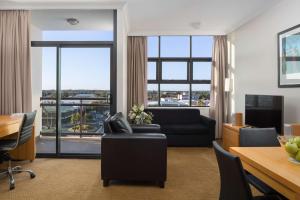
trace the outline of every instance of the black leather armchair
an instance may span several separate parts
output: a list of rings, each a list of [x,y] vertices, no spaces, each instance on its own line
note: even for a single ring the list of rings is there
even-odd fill
[[[122,114],[119,113],[106,119],[104,125],[105,129],[109,132],[102,136],[101,147],[101,177],[103,181],[103,186],[108,186],[111,179],[112,180],[146,181],[152,181],[158,183],[162,189],[166,180],[167,168],[167,142],[165,134],[153,133],[142,133],[148,130],[153,130],[151,129],[159,130],[157,126],[141,126],[132,128]],[[132,133],[135,128],[139,129],[140,133]]]

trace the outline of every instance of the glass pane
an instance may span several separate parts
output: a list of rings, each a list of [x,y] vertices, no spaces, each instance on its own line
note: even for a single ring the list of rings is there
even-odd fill
[[[297,81],[295,80],[300,79],[300,62],[298,61],[287,61],[284,63],[284,67],[283,70],[284,68],[283,74],[284,74],[286,79],[290,81]]]
[[[187,80],[187,62],[162,62],[162,79],[165,80]]]
[[[39,134],[36,141],[37,149],[37,153],[56,153],[56,58],[56,47],[33,47],[32,50],[32,63],[33,73],[36,73],[40,70],[36,70],[42,66],[42,74],[41,80],[37,78],[33,80],[33,93],[37,94],[38,91],[36,86],[41,84],[41,89],[40,94],[41,96],[37,96],[38,98],[41,97],[39,109],[35,108],[38,112],[36,119],[36,121],[41,121],[41,127],[36,127],[39,131],[35,131]],[[35,102],[39,102],[35,95],[33,95],[33,105]],[[40,76],[40,74],[35,74],[36,77]],[[36,83],[36,81],[41,81],[41,83]],[[41,112],[41,114],[38,113]]]
[[[213,40],[213,36],[192,36],[192,57],[212,57]]]
[[[211,80],[211,62],[193,62],[193,80]]]
[[[284,38],[283,39],[283,50],[285,54],[286,57],[299,57],[300,55],[300,50],[299,52],[300,46],[300,37],[299,33],[295,34],[292,34]]]
[[[77,135],[79,131],[80,122],[81,118],[80,111],[80,107],[78,106],[66,106],[63,104],[62,103],[61,110],[61,135],[64,136],[68,135],[68,133],[74,133],[74,135]]]
[[[148,75],[148,80],[156,80],[156,62],[148,62],[148,67],[147,71]]]
[[[109,114],[109,106],[80,106],[82,105],[74,106],[64,106],[64,104],[61,108],[62,122],[62,135],[64,136],[68,136],[71,132],[73,136],[74,135],[78,135],[83,136],[90,134],[97,133],[103,133],[104,129],[103,128],[103,124],[102,122],[107,114]]]
[[[192,106],[210,106],[210,84],[192,84]]]
[[[148,57],[158,57],[159,55],[159,40],[157,36],[153,36],[146,38],[148,39],[147,44],[148,42],[147,46],[148,44]]]
[[[62,94],[61,121],[62,130],[61,145],[61,153],[67,153],[90,154],[100,154],[100,134],[104,132],[103,127],[103,122],[109,112],[110,108],[110,48],[61,48],[61,89]]]
[[[148,90],[148,106],[150,107],[154,106],[158,106],[158,84],[148,84],[147,87],[148,87],[147,92]]]
[[[56,49],[55,47],[45,47],[41,48],[36,48],[42,50],[42,96],[45,97],[51,97],[55,98],[56,96]]]
[[[189,90],[189,85],[187,84],[161,84],[160,87],[160,105],[163,106],[174,106],[176,107],[189,106],[190,97]]]
[[[41,135],[48,136],[55,136],[56,134],[56,106],[42,106],[42,128]]]
[[[36,139],[36,143],[37,153],[41,154],[46,153],[50,153],[55,154],[56,152],[56,107],[55,105],[51,106],[46,106],[42,104],[41,103],[42,115],[42,128],[40,134]]]
[[[61,51],[61,81],[62,97],[66,98],[69,97],[80,99],[85,98],[93,99],[104,98],[109,94],[110,84],[110,48],[63,48]]]
[[[190,37],[188,36],[161,36],[161,57],[190,57]]]

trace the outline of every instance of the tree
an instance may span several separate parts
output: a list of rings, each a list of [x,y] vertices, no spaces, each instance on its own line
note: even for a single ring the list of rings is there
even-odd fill
[[[72,114],[71,118],[71,122],[74,126],[72,128],[75,133],[77,129],[79,129],[78,123],[80,120],[80,116],[79,112],[75,112],[77,113]]]

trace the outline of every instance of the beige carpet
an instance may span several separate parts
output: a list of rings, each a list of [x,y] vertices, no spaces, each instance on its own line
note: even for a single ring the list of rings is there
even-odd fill
[[[127,184],[111,184],[108,188],[103,188],[100,179],[100,160],[61,159],[37,159],[32,163],[25,164],[24,167],[30,168],[35,171],[37,177],[31,180],[27,174],[19,174],[15,176],[16,184],[15,190],[11,191],[8,190],[8,183],[7,179],[0,179],[0,200],[84,200],[172,200],[214,200],[218,199],[219,189],[219,181],[218,170],[216,160],[212,149],[204,148],[168,148],[168,175],[165,189],[160,189],[159,187],[151,185],[141,185],[137,184],[133,185]]]

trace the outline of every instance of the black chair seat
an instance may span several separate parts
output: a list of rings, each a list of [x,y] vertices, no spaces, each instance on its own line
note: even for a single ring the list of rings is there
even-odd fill
[[[273,194],[277,194],[277,192],[273,189],[267,185],[262,181],[253,175],[248,172],[246,172],[246,177],[248,182],[261,192],[265,194],[269,194],[269,195]]]
[[[0,151],[9,151],[15,148],[17,141],[14,139],[8,139],[6,140],[0,140]]]

